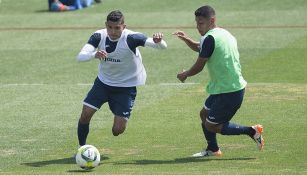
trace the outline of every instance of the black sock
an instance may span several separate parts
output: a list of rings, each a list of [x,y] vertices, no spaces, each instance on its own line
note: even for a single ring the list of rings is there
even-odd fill
[[[251,128],[249,130],[249,134],[248,135],[253,139],[254,134],[255,136],[256,131],[256,129],[255,131],[252,127],[248,127]]]
[[[204,124],[202,124],[203,133],[204,133],[206,139],[208,144],[207,149],[208,150],[215,152],[219,150],[219,148],[217,144],[216,133],[211,132],[206,129]]]
[[[88,136],[89,130],[89,123],[85,124],[81,124],[79,120],[78,125],[77,133],[78,135],[79,145],[82,146],[86,144],[87,134]]]
[[[248,135],[252,137],[255,133],[255,131],[252,127],[242,126],[234,123],[228,122],[226,123],[224,123],[222,129],[221,134],[224,135],[239,135],[243,134]]]

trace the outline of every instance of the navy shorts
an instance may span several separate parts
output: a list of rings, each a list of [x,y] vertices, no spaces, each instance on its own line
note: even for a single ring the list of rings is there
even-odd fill
[[[214,124],[219,124],[224,123],[230,121],[240,107],[242,103],[245,89],[243,89],[238,91],[229,93],[225,93],[221,94],[211,95],[206,99],[205,103],[204,108],[209,111],[208,116],[209,117],[205,120],[208,122]]]
[[[94,84],[84,100],[83,104],[97,110],[106,102],[108,102],[110,110],[111,110],[114,115],[126,118],[128,119],[132,110],[137,92],[136,87],[116,87],[107,85],[103,83],[97,78],[96,79],[94,83]]]

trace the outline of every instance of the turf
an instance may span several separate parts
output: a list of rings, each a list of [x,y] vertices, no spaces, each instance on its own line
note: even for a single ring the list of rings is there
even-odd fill
[[[200,74],[187,80],[187,84],[180,84],[176,78],[177,72],[192,65],[197,55],[171,34],[176,30],[183,30],[195,40],[199,39],[194,22],[193,10],[206,3],[200,0],[187,1],[179,0],[165,0],[161,1],[149,0],[106,0],[89,8],[79,11],[59,13],[51,13],[47,11],[47,2],[39,0],[31,0],[16,2],[9,0],[0,0],[0,174],[128,174],[185,174],[307,174],[307,135],[305,131],[307,120],[307,61],[307,20],[307,3],[303,0],[273,0],[269,1],[239,0],[205,1],[217,9],[218,24],[233,33],[238,41],[244,77],[248,82],[244,103],[232,121],[245,125],[263,124],[265,128],[265,149],[260,153],[253,142],[245,136],[218,136],[220,146],[224,154],[223,158],[207,158],[194,159],[189,156],[205,146],[198,113],[206,96],[205,88],[208,78],[206,69]],[[82,101],[97,74],[97,61],[78,63],[75,58],[80,49],[92,33],[103,26],[107,13],[115,9],[121,9],[125,15],[128,28],[150,35],[157,31],[163,32],[169,48],[161,52],[153,49],[141,48],[143,59],[148,74],[147,85],[138,87],[138,94],[129,125],[125,133],[118,137],[112,136],[111,129],[113,118],[106,104],[93,118],[88,143],[96,146],[102,154],[101,165],[88,173],[77,167],[72,157],[77,148],[76,124],[81,111]]]

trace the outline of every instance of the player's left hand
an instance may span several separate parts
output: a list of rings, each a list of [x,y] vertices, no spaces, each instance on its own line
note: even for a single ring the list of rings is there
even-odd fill
[[[188,77],[187,72],[188,71],[183,70],[183,71],[177,74],[177,77],[183,84],[184,82],[187,78]]]
[[[157,43],[161,42],[163,37],[163,33],[159,32],[154,34],[153,35],[153,40],[156,44]]]

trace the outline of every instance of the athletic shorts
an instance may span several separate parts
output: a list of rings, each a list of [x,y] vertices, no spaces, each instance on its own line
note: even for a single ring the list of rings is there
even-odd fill
[[[86,97],[83,102],[83,104],[97,110],[105,103],[108,102],[110,110],[111,110],[114,115],[122,117],[129,119],[134,103],[137,92],[136,87],[116,87],[107,85],[101,82],[97,77],[91,89],[88,93]]]
[[[240,90],[235,92],[219,94],[211,95],[206,99],[205,103],[204,108],[209,111],[208,115],[207,122],[214,124],[219,124],[224,123],[230,121],[240,107],[242,103],[245,89]]]

